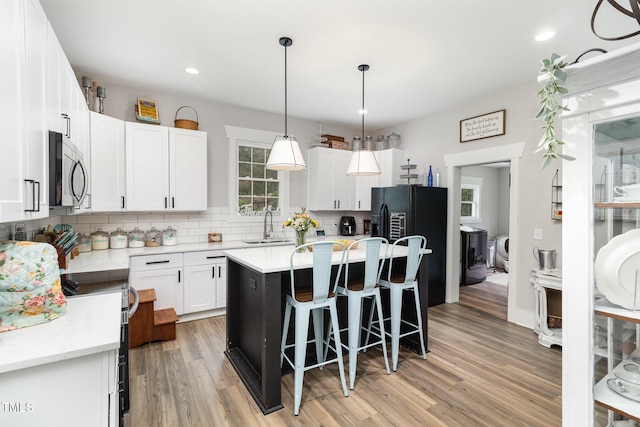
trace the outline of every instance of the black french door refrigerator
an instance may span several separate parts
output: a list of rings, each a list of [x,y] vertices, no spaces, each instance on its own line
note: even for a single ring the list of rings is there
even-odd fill
[[[384,237],[392,243],[402,237],[412,235],[423,235],[427,240],[427,247],[434,252],[425,257],[428,262],[428,307],[445,303],[446,271],[447,198],[447,189],[439,187],[428,187],[417,185],[398,185],[393,187],[386,187],[372,188],[371,217],[371,236]]]

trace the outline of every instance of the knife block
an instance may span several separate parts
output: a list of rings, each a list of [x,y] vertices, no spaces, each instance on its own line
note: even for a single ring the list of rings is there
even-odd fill
[[[62,255],[63,251],[62,247],[54,246],[55,247],[58,254],[58,260],[59,268],[64,269],[68,268],[69,259],[69,255]]]

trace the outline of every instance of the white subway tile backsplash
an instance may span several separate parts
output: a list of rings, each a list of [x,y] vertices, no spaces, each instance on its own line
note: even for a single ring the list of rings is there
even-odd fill
[[[109,223],[109,215],[90,214],[92,215],[80,215],[64,217],[65,219],[70,218],[68,219],[75,218],[78,224],[90,224],[99,223],[103,224],[105,223]]]

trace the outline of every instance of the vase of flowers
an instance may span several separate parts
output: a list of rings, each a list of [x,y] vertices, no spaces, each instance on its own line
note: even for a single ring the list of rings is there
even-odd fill
[[[296,247],[303,245],[305,242],[305,234],[310,228],[314,228],[318,227],[318,223],[314,218],[313,220],[307,212],[306,214],[306,208],[302,207],[300,212],[296,212],[294,218],[288,218],[284,224],[286,227],[290,227],[295,231],[296,235]],[[299,248],[297,252],[304,252],[307,248]]]

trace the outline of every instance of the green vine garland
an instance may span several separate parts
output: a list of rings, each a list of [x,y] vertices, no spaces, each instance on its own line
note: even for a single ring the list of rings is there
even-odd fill
[[[540,98],[540,109],[536,115],[536,119],[541,119],[545,122],[541,127],[544,131],[543,135],[538,144],[537,152],[544,151],[541,169],[543,169],[550,164],[555,159],[559,157],[566,160],[576,160],[571,156],[560,153],[558,146],[563,145],[564,142],[556,138],[555,125],[555,120],[559,113],[563,111],[568,111],[568,107],[563,107],[561,102],[560,95],[569,92],[562,86],[565,82],[568,74],[563,69],[568,65],[564,60],[566,56],[560,56],[553,53],[549,59],[544,59],[541,61],[542,65],[540,72],[545,78],[544,86],[539,90],[537,94]]]

